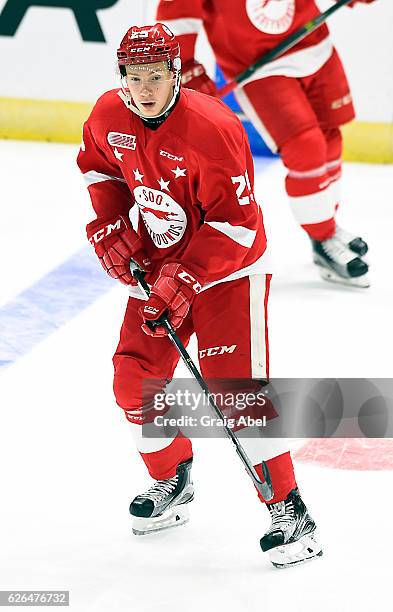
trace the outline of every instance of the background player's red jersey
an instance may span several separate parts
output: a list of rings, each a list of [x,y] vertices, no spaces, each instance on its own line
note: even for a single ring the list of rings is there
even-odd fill
[[[220,66],[227,77],[231,78],[247,68],[259,57],[263,55],[311,19],[315,18],[320,12],[314,0],[161,0],[158,6],[157,19],[166,23],[181,41],[182,60],[186,61],[194,58],[194,47],[198,32],[203,24]],[[317,46],[328,37],[328,27],[324,24],[290,50],[290,54],[306,48],[315,47],[317,56],[322,54],[325,62],[331,52],[331,47],[327,53],[327,41],[321,47]],[[316,59],[310,57],[311,62]]]
[[[271,150],[279,153],[288,171],[284,185],[296,220],[312,240],[314,262],[323,278],[331,281],[333,272],[335,281],[367,287],[367,263],[356,256],[367,252],[367,244],[361,238],[361,247],[354,252],[350,246],[357,237],[349,234],[336,225],[335,215],[341,200],[340,187],[342,148],[341,126],[353,119],[355,115],[350,88],[339,56],[330,39],[328,27],[324,24],[306,37],[286,53],[258,68],[234,90],[234,96],[246,116]],[[315,0],[160,0],[156,16],[173,31],[180,43],[184,65],[182,80],[184,86],[215,96],[219,95],[215,84],[206,73],[205,68],[194,57],[197,33],[204,26],[217,61],[227,78],[234,78],[320,13]],[[315,252],[319,249],[329,248],[329,258],[334,244],[333,263]],[[374,0],[358,0],[367,4]],[[333,239],[329,245],[319,245]]]
[[[182,262],[205,283],[238,278],[253,273],[266,272],[262,256],[266,247],[266,241],[261,210],[255,200],[253,189],[253,164],[246,135],[240,121],[221,101],[190,90],[181,91],[180,98],[172,113],[157,130],[146,127],[141,119],[127,108],[121,91],[113,90],[104,94],[98,101],[84,127],[83,145],[78,157],[78,163],[87,182],[94,209],[98,218],[108,219],[117,214],[130,214],[143,242],[143,247],[155,266],[156,274],[163,263]],[[155,274],[148,280],[155,281]]]

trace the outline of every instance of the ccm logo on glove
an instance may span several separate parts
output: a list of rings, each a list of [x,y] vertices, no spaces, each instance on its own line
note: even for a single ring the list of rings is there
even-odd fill
[[[139,311],[144,321],[142,328],[145,333],[154,337],[162,337],[168,332],[161,326],[154,325],[155,321],[165,314],[173,328],[178,328],[184,320],[195,297],[202,289],[202,285],[198,279],[192,274],[181,264],[171,263],[173,264],[165,264],[161,269],[159,277],[151,290],[150,298],[143,307]]]
[[[191,284],[192,288],[195,292],[195,293],[199,293],[201,291],[202,287],[201,285],[195,278],[185,271],[181,271],[183,272],[178,273],[178,277],[186,283]]]
[[[111,219],[98,219],[88,224],[86,228],[88,240],[93,246],[101,264],[108,275],[126,285],[133,284],[137,284],[133,276],[130,271],[130,260],[132,259],[142,271],[150,272],[152,265],[150,259],[144,251],[141,240],[138,234],[134,231],[128,218],[121,215],[119,215]]]
[[[89,241],[93,245],[99,242],[103,239],[108,236],[115,231],[117,233],[121,230],[122,218],[120,218],[113,224],[109,223],[109,224],[103,227],[98,231],[92,235]],[[125,227],[122,229],[126,229],[126,225]]]
[[[155,308],[152,306],[145,306],[143,310],[144,310],[144,313],[149,314],[157,315],[159,313],[159,309]]]
[[[218,92],[216,85],[207,74],[203,65],[193,59],[187,61],[182,68],[182,85],[188,88],[193,89],[212,96],[216,96]]]

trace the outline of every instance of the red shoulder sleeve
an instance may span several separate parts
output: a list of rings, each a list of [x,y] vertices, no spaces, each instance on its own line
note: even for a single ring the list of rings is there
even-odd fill
[[[119,167],[114,161],[109,159],[105,151],[100,145],[100,122],[95,120],[93,112],[83,127],[83,141],[77,159],[77,163],[83,175],[97,217],[109,217],[121,213],[127,215],[133,203],[131,193]]]
[[[203,0],[160,0],[158,5],[156,17],[158,22],[163,22],[168,26],[178,39],[181,47],[181,58],[183,63],[190,60],[194,59],[195,45],[198,34],[203,25]]]

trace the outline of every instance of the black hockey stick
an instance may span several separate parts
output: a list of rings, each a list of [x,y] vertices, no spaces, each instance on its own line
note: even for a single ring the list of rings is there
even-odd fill
[[[352,0],[337,0],[336,4],[305,24],[285,39],[270,51],[257,60],[257,61],[218,90],[217,96],[224,97],[236,88],[236,86],[243,82],[254,74],[258,69],[279,57],[294,46],[304,38],[317,29],[326,21],[328,17],[338,10],[343,6],[347,5]]]
[[[225,423],[224,416],[219,408],[210,392],[206,383],[168,319],[164,314],[155,324],[163,327],[167,332],[169,338],[176,348],[185,365],[196,380],[208,400],[209,403],[218,417]],[[262,460],[262,470],[265,481],[261,480],[238,439],[228,426],[223,425],[225,432],[235,446],[236,451],[244,465],[256,488],[261,494],[265,501],[270,501],[273,497],[274,493],[268,468],[265,462]],[[144,274],[131,259],[130,265],[130,269],[140,288],[148,298],[150,294],[150,287],[144,278]]]

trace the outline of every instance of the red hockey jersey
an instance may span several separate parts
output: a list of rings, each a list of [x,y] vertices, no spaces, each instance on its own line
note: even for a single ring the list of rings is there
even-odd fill
[[[161,264],[180,260],[209,286],[217,281],[230,280],[253,273],[267,272],[263,256],[266,246],[262,212],[255,199],[253,187],[254,176],[252,159],[246,134],[238,118],[219,100],[191,90],[182,90],[177,105],[167,119],[155,130],[146,127],[139,116],[128,109],[121,90],[112,90],[105,93],[98,101],[84,126],[82,146],[78,156],[78,164],[86,180],[96,216],[104,220],[119,213],[129,214],[143,241],[145,250],[155,265],[156,275]]]
[[[320,13],[314,0],[160,0],[157,11],[157,20],[166,23],[178,38],[181,45],[183,62],[194,58],[194,49],[197,35],[203,24],[218,62],[227,78],[232,78],[244,70],[299,28]],[[253,78],[258,78],[275,74],[298,77],[313,74],[331,56],[332,46],[328,36],[328,29],[325,24],[301,41],[284,56],[259,71]]]

